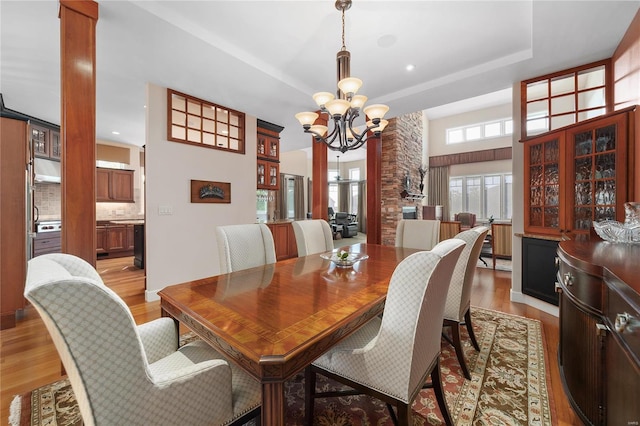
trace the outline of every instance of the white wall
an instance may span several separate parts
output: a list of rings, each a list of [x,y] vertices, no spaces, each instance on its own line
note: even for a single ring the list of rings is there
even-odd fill
[[[165,286],[219,274],[220,270],[215,232],[215,226],[229,224],[254,223],[256,207],[256,117],[246,116],[245,124],[246,150],[245,155],[167,141],[167,89],[148,83],[147,89],[146,142],[146,206],[145,210],[146,256],[145,261],[147,284],[146,301],[158,299],[157,292]],[[190,203],[190,179],[231,182],[231,204]],[[159,215],[159,206],[170,207],[172,215]],[[199,97],[198,93],[190,94]]]

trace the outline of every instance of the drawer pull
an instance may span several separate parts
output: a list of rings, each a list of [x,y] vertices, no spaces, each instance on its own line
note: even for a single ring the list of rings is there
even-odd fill
[[[622,333],[626,331],[630,331],[631,333],[633,327],[640,325],[640,321],[637,321],[634,317],[627,313],[619,313],[616,317],[615,324],[615,328],[617,332]]]
[[[558,293],[562,293],[562,289],[561,285],[557,282],[555,282],[555,292]]]
[[[554,260],[555,266],[558,267],[559,267],[560,263],[560,261],[559,257],[556,256]]]
[[[574,277],[571,273],[572,272],[568,272],[564,274],[564,282],[565,286],[572,286]]]

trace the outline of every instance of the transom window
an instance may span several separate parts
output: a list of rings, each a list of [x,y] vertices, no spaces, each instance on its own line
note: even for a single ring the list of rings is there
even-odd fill
[[[198,145],[210,148],[245,154],[245,117],[243,113],[168,89],[168,130],[167,139],[171,141]]]
[[[513,133],[513,120],[509,118],[498,120],[493,120],[488,122],[480,123],[459,127],[447,129],[447,144],[454,144],[493,138],[506,136]]]
[[[606,60],[524,81],[521,84],[522,110],[522,139],[569,125],[605,114],[609,103],[608,99],[611,95],[607,84],[610,71],[610,61]]]

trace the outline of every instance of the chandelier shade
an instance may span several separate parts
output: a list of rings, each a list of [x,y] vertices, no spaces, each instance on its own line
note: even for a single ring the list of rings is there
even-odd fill
[[[337,54],[338,79],[336,96],[329,92],[316,92],[312,97],[319,108],[319,112],[302,112],[295,115],[306,133],[312,134],[316,142],[324,142],[329,149],[343,152],[360,148],[370,136],[379,137],[389,121],[383,119],[390,107],[380,104],[365,106],[368,99],[365,95],[355,95],[363,85],[362,80],[350,76],[350,52],[346,50],[345,41],[345,11],[351,7],[353,0],[336,0],[335,7],[342,13],[342,48]],[[361,110],[364,115],[362,119],[365,128],[361,131],[354,123],[360,116]],[[327,126],[314,124],[321,117],[327,122]]]

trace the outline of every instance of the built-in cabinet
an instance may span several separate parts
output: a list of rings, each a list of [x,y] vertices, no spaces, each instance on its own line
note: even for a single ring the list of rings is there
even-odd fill
[[[60,133],[57,128],[50,128],[35,124],[31,124],[29,129],[34,153],[34,155],[38,157],[51,159],[60,161],[61,156],[61,142]]]
[[[547,239],[522,237],[522,293],[558,306],[558,295],[555,290],[556,274],[557,270],[555,263],[558,241]]]
[[[134,171],[121,169],[96,168],[96,202],[134,202]]]
[[[637,278],[640,273],[640,245],[614,244],[598,241],[564,241],[560,242],[558,251],[559,263],[557,286],[560,297],[559,341],[558,356],[560,373],[569,402],[584,423],[590,425],[621,425],[635,423],[640,419],[640,406],[636,396],[640,394],[640,282]]]
[[[98,221],[96,228],[96,253],[98,258],[130,256],[134,254],[134,245],[135,241],[133,224],[118,224],[108,221]]]
[[[279,135],[283,127],[257,119],[257,189],[275,190],[279,189],[280,176],[279,167]]]
[[[624,222],[624,202],[629,200],[628,175],[628,151],[633,142],[632,128],[634,109],[627,109],[545,134],[525,141],[524,158],[524,233],[572,237],[581,234],[588,234],[593,221],[609,219]]]
[[[271,231],[273,236],[276,254],[276,258],[278,261],[298,256],[295,236],[291,222],[274,222],[267,224]]]
[[[52,253],[61,253],[61,231],[55,231],[53,232],[49,232],[37,233],[34,240],[33,245],[33,256],[35,257],[43,254]]]

